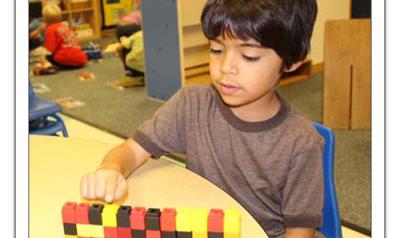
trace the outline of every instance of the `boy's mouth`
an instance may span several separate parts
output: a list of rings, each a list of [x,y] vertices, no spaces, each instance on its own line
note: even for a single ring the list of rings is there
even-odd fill
[[[225,95],[231,95],[235,93],[240,90],[240,87],[235,86],[228,84],[221,83],[217,84],[219,85],[221,93]]]

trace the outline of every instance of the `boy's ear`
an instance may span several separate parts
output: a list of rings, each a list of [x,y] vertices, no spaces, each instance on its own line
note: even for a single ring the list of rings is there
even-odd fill
[[[302,60],[300,61],[299,61],[293,64],[288,68],[285,67],[284,70],[284,72],[290,72],[294,71],[302,65],[304,61]]]

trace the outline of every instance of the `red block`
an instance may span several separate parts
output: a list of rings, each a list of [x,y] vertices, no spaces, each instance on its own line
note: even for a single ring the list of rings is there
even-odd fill
[[[131,229],[128,227],[117,227],[118,234],[118,238],[132,238]]]
[[[74,202],[67,202],[63,205],[62,212],[62,217],[63,223],[75,224],[76,223],[75,218],[75,212],[77,204]]]
[[[209,213],[208,220],[208,232],[212,232],[223,233],[223,229],[224,211],[221,209],[211,209]]]
[[[104,227],[104,238],[118,238],[118,232],[116,227]]]
[[[173,208],[164,208],[160,216],[160,227],[161,231],[176,231],[176,219],[175,221],[176,215],[176,210]]]
[[[89,224],[89,216],[90,204],[86,203],[80,203],[80,204],[76,206],[75,216],[76,224]]]
[[[131,212],[130,217],[130,222],[132,231],[133,230],[145,230],[145,222],[146,208],[142,207],[134,207]]]
[[[161,238],[161,231],[155,230],[146,230],[146,238]]]

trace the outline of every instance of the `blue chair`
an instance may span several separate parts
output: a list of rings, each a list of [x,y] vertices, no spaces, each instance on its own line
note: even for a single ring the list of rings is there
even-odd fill
[[[342,238],[341,226],[339,209],[336,196],[336,192],[334,182],[334,164],[335,142],[335,136],[332,130],[318,123],[314,123],[314,125],[319,134],[324,138],[325,142],[323,150],[323,163],[324,185],[324,196],[323,219],[322,226],[319,228],[320,232],[324,234],[326,238]]]
[[[61,107],[57,104],[51,101],[43,99],[37,97],[34,91],[30,81],[29,82],[29,134],[46,135],[58,135],[56,134],[61,131],[64,137],[69,137],[64,123],[61,117],[57,113],[61,112]]]

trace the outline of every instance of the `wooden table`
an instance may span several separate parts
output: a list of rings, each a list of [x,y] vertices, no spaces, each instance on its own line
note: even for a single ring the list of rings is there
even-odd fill
[[[30,152],[30,164],[29,219],[30,229],[29,233],[31,238],[53,238],[64,237],[61,216],[61,208],[66,201],[81,201],[79,189],[80,178],[85,174],[95,169],[105,154],[113,145],[106,144],[99,142],[73,138],[65,138],[42,136],[30,136],[29,148]],[[150,160],[137,170],[128,178],[129,190],[129,195],[124,204],[134,206],[140,206],[158,208],[170,207],[175,208],[185,207],[192,208],[219,208],[223,209],[234,208],[241,210],[242,218],[242,238],[262,238],[267,236],[259,225],[234,199],[214,185],[191,171],[176,165],[164,159]]]

